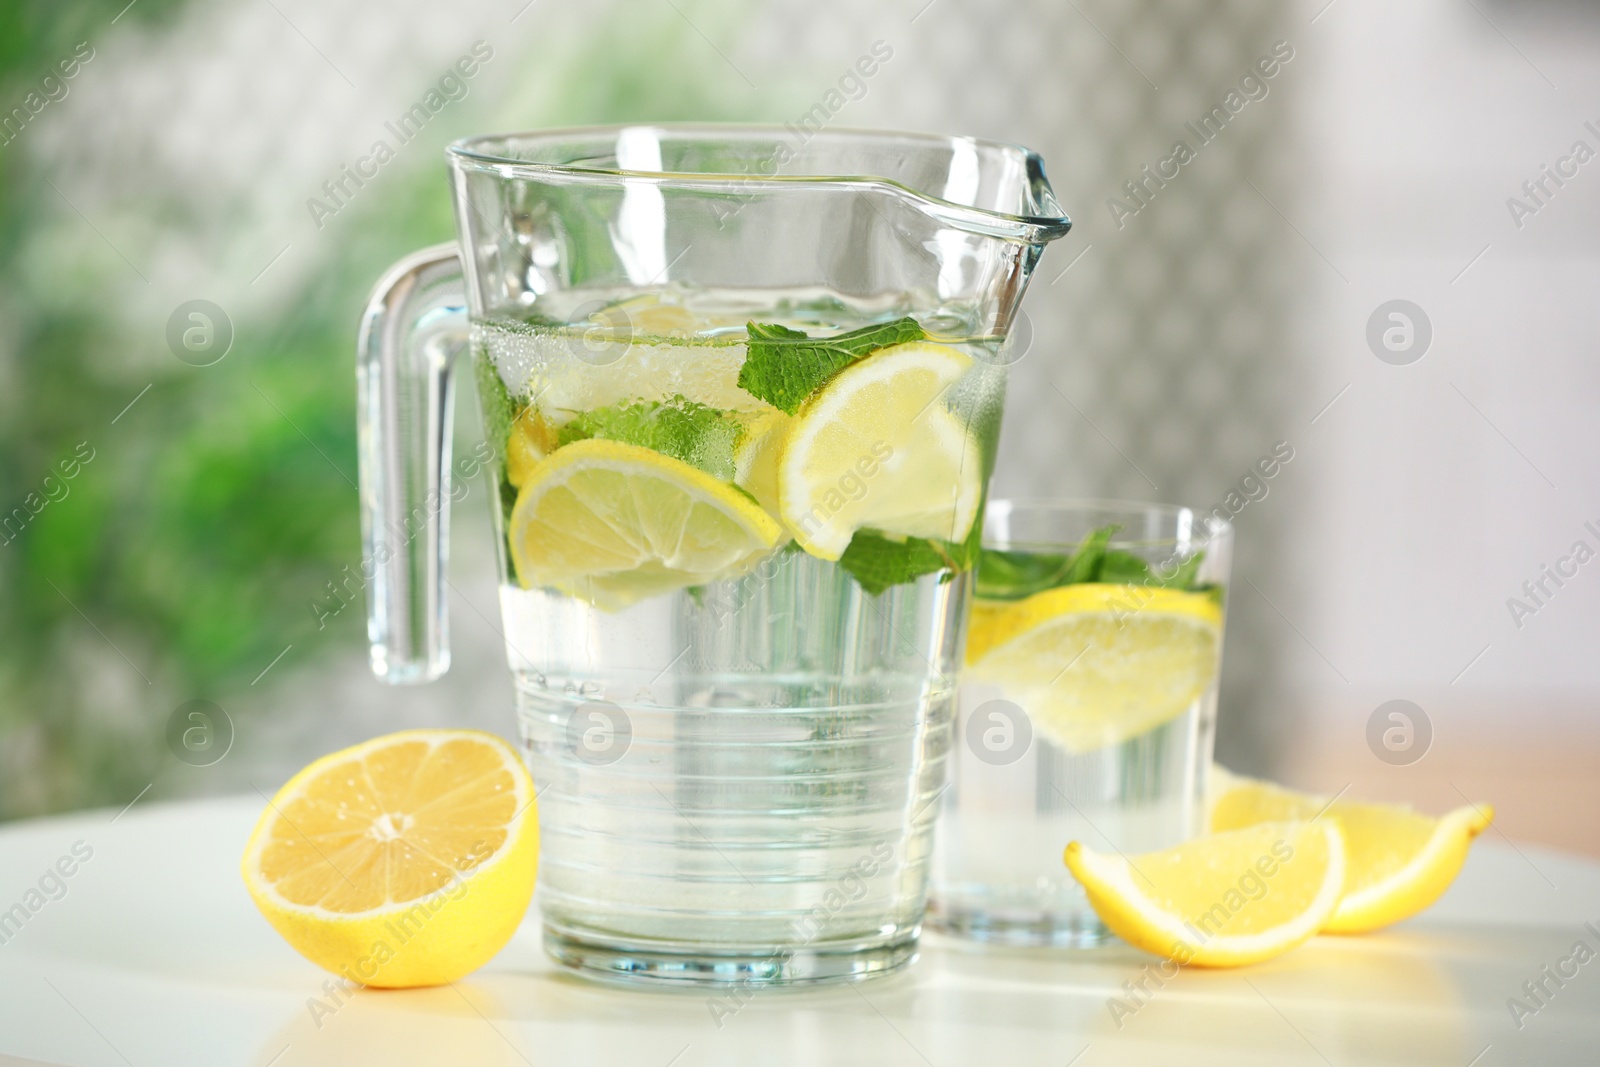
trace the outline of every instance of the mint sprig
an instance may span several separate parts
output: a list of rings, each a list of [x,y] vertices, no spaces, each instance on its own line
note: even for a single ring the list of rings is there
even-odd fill
[[[967,536],[961,543],[919,538],[893,538],[871,529],[858,529],[838,562],[870,595],[877,595],[896,585],[907,584],[927,574],[945,571],[944,581],[950,580],[956,573],[972,569],[981,553],[981,508]]]
[[[911,582],[924,575],[957,567],[950,544],[919,538],[896,540],[869,529],[855,531],[850,543],[838,562],[840,567],[849,572],[868,594],[877,595],[894,586]]]
[[[1070,554],[1042,553],[983,549],[980,558],[975,595],[988,599],[1021,599],[1040,591],[1073,582],[1069,576],[1074,556]]]
[[[676,395],[666,401],[623,401],[576,416],[558,431],[558,445],[564,446],[577,440],[597,438],[645,447],[691,465],[723,481],[732,482],[735,471],[734,453],[746,429],[737,414]]]
[[[975,596],[992,600],[1018,600],[1055,587],[1091,582],[1177,589],[1185,591],[1209,591],[1212,587],[1196,580],[1205,552],[1196,552],[1167,573],[1151,567],[1147,561],[1133,553],[1109,547],[1112,536],[1122,527],[1114,523],[1089,531],[1072,554],[985,549],[980,552]]]
[[[886,323],[876,324],[824,338],[812,338],[804,332],[775,324],[747,323],[746,358],[738,378],[738,385],[750,394],[793,416],[812,393],[846,366],[879,349],[926,337],[914,318],[906,317]]]

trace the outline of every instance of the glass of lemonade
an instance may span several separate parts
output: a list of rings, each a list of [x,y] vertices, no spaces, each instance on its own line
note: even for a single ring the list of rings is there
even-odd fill
[[[1066,231],[1036,158],[1022,149],[962,139],[828,131],[796,144],[784,130],[731,127],[623,127],[475,139],[450,150],[461,243],[402,262],[380,287],[363,333],[363,474],[369,551],[390,557],[371,596],[374,668],[392,680],[428,679],[443,669],[442,515],[423,490],[448,489],[448,387],[456,351],[467,350],[480,404],[499,557],[502,631],[516,686],[518,723],[538,792],[541,846],[538,898],[550,954],[588,976],[663,984],[784,984],[855,978],[895,970],[912,960],[923,914],[932,831],[950,740],[955,675],[999,424],[1010,323],[1043,243]]]
[[[1232,529],[1226,521],[1181,507],[1115,502],[993,500],[988,506],[950,761],[951,780],[942,802],[929,922],[942,931],[980,940],[1026,945],[1083,946],[1111,937],[1062,861],[1068,841],[1131,853],[1169,848],[1201,832],[1212,751]]]

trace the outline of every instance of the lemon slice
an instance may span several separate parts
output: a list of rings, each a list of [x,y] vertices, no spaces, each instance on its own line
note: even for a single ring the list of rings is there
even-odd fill
[[[508,435],[505,458],[507,479],[514,488],[522,485],[535,465],[556,448],[556,432],[537,409],[529,405],[518,412]]]
[[[824,560],[838,560],[856,530],[868,526],[887,534],[959,542],[967,536],[977,515],[981,494],[981,453],[960,420],[945,407],[944,396],[971,366],[973,360],[953,347],[925,342],[912,342],[884,348],[844,369],[805,402],[788,432],[779,464],[778,488],[781,517],[805,551]]]
[[[1091,906],[1110,929],[1132,945],[1185,965],[1236,966],[1270,959],[1304,942],[1320,930],[1337,907],[1344,883],[1346,864],[1343,836],[1336,823],[1324,821],[1267,823],[1197,839],[1171,849],[1129,857],[1114,853],[1097,853],[1074,841],[1066,847],[1065,863],[1086,891]]]
[[[594,309],[588,316],[561,327],[516,327],[494,331],[491,345],[496,368],[513,396],[538,396],[550,423],[559,426],[577,412],[591,411],[625,401],[666,401],[678,395],[721,409],[754,413],[766,405],[736,384],[747,352],[743,339],[732,336],[729,327],[743,327],[745,318],[666,302],[659,294],[649,293]]]
[[[620,609],[652,595],[741,575],[775,547],[783,532],[778,523],[736,489],[683,462],[642,447],[600,439],[586,439],[561,447],[540,464],[520,491],[511,515],[508,539],[515,570],[524,587],[551,587],[610,611]]]
[[[644,294],[639,297],[614,304],[593,317],[614,328],[625,327],[630,333],[647,336],[663,337],[692,335],[709,323],[681,305],[662,302],[657,294]]]
[[[781,410],[772,409],[759,415],[748,425],[743,439],[735,453],[735,484],[749,492],[769,513],[777,514],[779,510],[778,478],[779,460],[788,429],[793,420]]]
[[[1314,817],[1326,808],[1324,818],[1341,826],[1348,845],[1349,870],[1344,898],[1325,926],[1327,932],[1346,933],[1366,932],[1409,918],[1435,903],[1459,873],[1473,839],[1489,825],[1494,811],[1487,805],[1467,805],[1434,819],[1398,805],[1358,803],[1303,794],[1263,781],[1234,776],[1218,767],[1212,791],[1211,829],[1219,832],[1271,820]]]
[[[969,678],[998,685],[1009,698],[1023,707],[1039,730],[1071,753],[1085,752],[1132,738],[1181,715],[1215,681],[1221,636],[1221,609],[1210,595],[1155,587],[1084,582],[1048,590],[1015,602],[976,601],[971,614],[967,652]]]
[[[300,953],[323,968],[369,986],[398,987],[439,984],[455,980],[485,963],[511,938],[531,900],[539,853],[533,784],[517,753],[505,741],[483,732],[458,730],[411,730],[378,738],[319,759],[294,776],[275,796],[253,830],[241,870],[250,895],[267,920]]]

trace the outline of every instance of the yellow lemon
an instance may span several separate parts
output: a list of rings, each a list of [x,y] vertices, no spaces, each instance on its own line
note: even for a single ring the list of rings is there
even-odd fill
[[[556,448],[556,431],[536,408],[529,406],[520,411],[513,423],[508,436],[505,458],[507,479],[514,488],[521,486],[535,465]]]
[[[1050,589],[1016,602],[975,601],[968,635],[968,677],[997,685],[1045,735],[1071,753],[1085,752],[1133,738],[1182,714],[1215,681],[1219,660],[1222,614],[1216,602],[1209,594],[1135,585],[1081,583]]]
[[[656,594],[744,574],[779,543],[783,530],[771,516],[737,489],[685,463],[643,447],[600,439],[585,439],[563,446],[541,462],[521,489],[511,515],[508,540],[515,570],[524,587],[549,587],[614,611]]]
[[[746,490],[770,513],[776,515],[779,510],[778,476],[780,455],[792,418],[780,410],[771,409],[756,416],[748,425],[735,454],[735,484]]]
[[[879,350],[840,371],[803,405],[785,436],[778,473],[779,513],[797,542],[811,555],[827,560],[839,560],[856,530],[867,526],[890,535],[959,542],[965,539],[977,517],[982,488],[981,451],[958,417],[947,409],[944,396],[972,365],[972,359],[955,348],[928,342],[908,342]]]
[[[1167,850],[1126,857],[1118,853],[1098,853],[1074,841],[1066,847],[1065,863],[1086,891],[1092,908],[1113,932],[1135,946],[1183,965],[1238,966],[1273,958],[1306,941],[1321,929],[1339,903],[1345,876],[1345,849],[1341,830],[1332,821],[1267,823],[1201,838]]]
[[[538,854],[538,833],[533,784],[517,753],[504,740],[473,730],[412,730],[381,737],[319,759],[294,776],[267,805],[247,845],[241,869],[249,894],[270,924],[302,955],[329,971],[370,986],[407,987],[448,983],[478,968],[502,948],[518,927],[533,894]]]
[[[1264,781],[1234,776],[1219,768],[1212,790],[1211,830],[1223,831],[1271,820],[1313,817],[1325,811],[1321,818],[1340,825],[1348,845],[1348,876],[1343,901],[1323,928],[1330,933],[1355,933],[1373,930],[1416,915],[1437,900],[1460,872],[1472,840],[1490,824],[1494,811],[1487,805],[1466,805],[1435,819],[1399,805],[1359,803],[1298,793]]]

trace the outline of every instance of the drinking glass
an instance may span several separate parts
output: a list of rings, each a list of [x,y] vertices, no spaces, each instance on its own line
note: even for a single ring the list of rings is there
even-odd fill
[[[727,126],[625,126],[473,138],[448,151],[460,240],[402,261],[379,285],[363,327],[360,378],[364,534],[376,571],[369,600],[373,669],[391,682],[426,681],[446,669],[444,546],[455,356],[468,349],[482,415],[500,571],[500,614],[524,747],[539,791],[541,908],[547,952],[585,975],[631,982],[781,984],[848,979],[895,970],[912,960],[924,909],[931,830],[947,752],[957,658],[1017,307],[1044,245],[1068,229],[1033,153],[969,138]]]
[[[1075,839],[1097,849],[1134,853],[1173,847],[1201,832],[1214,737],[1225,594],[1231,559],[1232,527],[1219,518],[1182,507],[1110,501],[996,500],[989,503],[950,764],[951,774],[938,829],[929,924],[936,929],[979,940],[1022,945],[1086,946],[1111,937],[1062,861],[1065,846]]]

